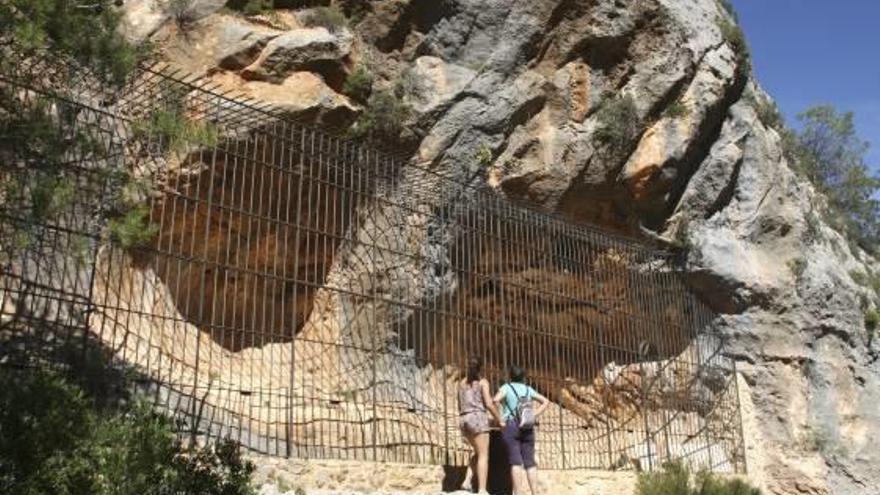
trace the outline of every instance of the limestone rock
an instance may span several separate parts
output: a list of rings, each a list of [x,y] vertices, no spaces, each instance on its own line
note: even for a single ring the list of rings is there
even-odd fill
[[[125,0],[120,7],[122,15],[120,30],[125,37],[132,41],[139,42],[147,39],[156,32],[167,22],[172,19],[174,13],[171,7],[171,0]],[[197,21],[213,14],[225,5],[225,0],[189,0],[184,12],[187,22]]]
[[[257,59],[247,67],[242,70],[241,75],[250,80],[264,80],[275,82],[282,80],[293,72],[303,70],[326,71],[325,66],[338,67],[349,54],[352,46],[352,35],[346,30],[333,34],[323,27],[318,28],[296,29],[289,31],[271,40]]]
[[[861,495],[880,494],[880,453],[870,442],[880,436],[878,344],[867,337],[863,313],[879,303],[873,291],[859,285],[852,273],[878,273],[876,260],[849,245],[822,219],[823,196],[796,174],[784,155],[779,133],[761,123],[750,101],[763,91],[741,70],[742,60],[725,41],[716,20],[728,16],[716,0],[574,1],[445,0],[441,1],[375,0],[364,20],[349,32],[331,33],[322,28],[279,30],[254,27],[242,21],[195,32],[193,46],[206,46],[204,54],[187,52],[215,80],[305,119],[346,126],[361,110],[340,94],[342,75],[354,61],[368,61],[383,86],[410,72],[419,84],[405,98],[414,110],[413,126],[420,141],[413,160],[462,181],[491,187],[501,194],[632,235],[645,234],[687,247],[688,281],[720,315],[712,325],[729,339],[729,354],[738,359],[744,402],[752,404],[755,418],[747,422],[750,452],[763,451],[749,461],[750,476],[772,495],[827,493]],[[389,256],[366,268],[354,252],[332,260],[326,283],[340,288],[358,282],[371,270],[392,273],[377,291],[390,297],[420,300],[442,294],[447,280],[442,269],[446,239],[426,218],[404,218],[382,211],[350,236],[418,255],[419,263]],[[624,95],[634,99],[636,132],[614,154],[598,136],[609,127],[600,109]],[[142,39],[164,22],[165,11],[135,0],[125,4],[129,35]],[[321,321],[333,321],[335,333],[347,323],[340,301],[317,297],[309,331],[321,332]],[[409,199],[430,208],[452,195]],[[224,16],[217,14],[198,24],[207,26]],[[698,393],[713,394],[710,381]],[[404,167],[402,181],[414,180]],[[184,60],[182,49],[168,53]]]

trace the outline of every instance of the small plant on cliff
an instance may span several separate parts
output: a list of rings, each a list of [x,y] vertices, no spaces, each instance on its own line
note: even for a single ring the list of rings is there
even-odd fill
[[[737,61],[736,72],[737,80],[744,81],[749,77],[751,70],[751,54],[749,46],[744,33],[740,27],[736,22],[722,17],[717,17],[716,23],[724,40],[730,47],[737,56]]]
[[[363,139],[369,139],[386,144],[393,144],[399,137],[403,129],[403,124],[409,116],[410,108],[395,92],[387,90],[374,91],[368,100],[365,110],[354,124],[350,130],[352,137]]]
[[[133,208],[117,218],[110,219],[108,223],[108,229],[110,240],[125,250],[145,247],[154,239],[158,232],[158,227],[148,223],[149,213],[148,207],[143,206]]]
[[[637,483],[637,495],[760,495],[760,490],[739,479],[723,479],[703,470],[694,476],[686,465],[680,462],[665,463],[661,471],[640,474]]]
[[[225,7],[235,11],[237,11],[247,16],[253,16],[265,14],[273,8],[273,0],[228,0]]]
[[[631,148],[640,131],[641,124],[635,102],[631,95],[627,95],[607,101],[597,112],[598,126],[595,137],[606,146],[614,158],[622,159],[629,148]]]
[[[195,13],[193,8],[194,0],[167,0],[167,10],[178,27],[183,31],[188,30],[192,23],[196,20]]]
[[[690,113],[690,108],[686,105],[681,100],[677,100],[670,105],[663,111],[663,116],[669,118],[682,118],[688,116]]]
[[[348,21],[343,12],[335,6],[326,6],[322,7],[316,7],[303,16],[303,23],[309,27],[323,27],[332,33],[340,31],[348,26]]]
[[[175,152],[183,151],[192,146],[198,146],[209,147],[217,144],[219,137],[219,133],[216,126],[208,122],[191,120],[182,111],[171,108],[160,108],[150,113],[146,120],[135,124],[133,130],[134,137],[138,139],[158,142],[163,149]]]
[[[775,102],[765,97],[756,95],[750,92],[746,97],[755,111],[760,122],[769,128],[780,130],[785,129],[785,122],[783,116]]]
[[[343,89],[344,94],[361,103],[366,103],[371,94],[374,80],[374,76],[365,65],[360,64],[356,67],[354,71],[346,77]]]
[[[869,346],[873,341],[873,340],[876,335],[877,331],[880,326],[880,312],[874,308],[870,310],[866,311],[864,318],[864,322],[867,334]]]
[[[481,143],[476,155],[477,162],[484,168],[489,167],[492,163],[493,155],[492,151],[490,147],[484,143]]]
[[[739,17],[737,12],[731,1],[732,0],[718,0],[720,6],[735,22],[739,22]]]
[[[807,267],[807,262],[805,258],[801,257],[799,257],[788,260],[787,265],[790,271],[796,280],[800,280]]]

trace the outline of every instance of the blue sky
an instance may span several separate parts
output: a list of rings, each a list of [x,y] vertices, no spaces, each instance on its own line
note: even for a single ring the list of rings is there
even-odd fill
[[[800,111],[817,104],[830,103],[842,110],[855,111],[858,133],[872,145],[868,158],[875,171],[880,172],[880,0],[732,0],[751,46],[756,74],[761,84],[776,100],[791,126]]]

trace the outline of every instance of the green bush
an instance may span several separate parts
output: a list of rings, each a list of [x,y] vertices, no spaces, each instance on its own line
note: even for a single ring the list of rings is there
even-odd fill
[[[192,146],[210,147],[216,145],[219,139],[219,132],[216,126],[208,122],[191,120],[180,110],[168,108],[160,108],[151,112],[145,121],[136,123],[133,127],[133,135],[136,139],[159,142],[163,149],[175,152],[184,151]]]
[[[801,278],[807,267],[807,261],[804,257],[799,257],[788,260],[787,265],[790,271],[795,278],[799,280]]]
[[[158,232],[158,227],[148,223],[150,212],[146,206],[138,206],[133,208],[116,218],[112,218],[108,223],[108,228],[110,240],[120,247],[127,250],[145,247],[155,238]]]
[[[680,100],[676,100],[665,109],[663,115],[669,118],[680,118],[688,116],[690,113],[690,109]]]
[[[783,115],[774,101],[749,93],[748,98],[757,115],[758,118],[766,127],[779,130],[785,128],[785,123]]]
[[[864,322],[869,342],[873,341],[873,339],[876,334],[877,330],[880,325],[880,313],[876,309],[872,309],[867,311],[864,316]]]
[[[366,138],[387,144],[394,144],[400,136],[404,124],[410,113],[410,107],[399,97],[394,92],[386,90],[373,92],[364,111],[350,129],[350,133],[353,137],[362,139]]]
[[[739,22],[739,16],[732,3],[731,0],[718,0],[721,7],[735,22]]]
[[[241,13],[247,16],[252,16],[264,14],[273,8],[273,0],[228,0],[225,6],[230,9]]]
[[[623,158],[626,151],[632,147],[641,129],[641,124],[634,99],[629,95],[607,101],[597,112],[598,126],[595,137],[601,142],[606,145],[613,156],[618,159]]]
[[[665,465],[663,471],[644,473],[639,475],[637,483],[637,495],[690,495],[690,472],[682,463],[670,463]]]
[[[687,466],[679,462],[666,463],[662,471],[639,474],[636,495],[760,495],[760,490],[739,479],[725,479],[719,478],[708,472],[701,472],[693,476]]]
[[[738,24],[734,21],[719,17],[716,21],[724,40],[731,48],[737,56],[737,62],[736,73],[737,79],[744,81],[749,77],[751,70],[751,54],[749,46],[744,33]]]
[[[334,6],[315,7],[303,16],[303,23],[309,27],[323,27],[332,32],[338,32],[348,26],[348,21],[343,12]]]
[[[352,73],[348,75],[343,86],[343,93],[356,101],[363,103],[367,102],[372,90],[374,79],[373,74],[363,65],[358,65]]]
[[[0,5],[0,32],[10,33],[12,43],[26,54],[44,51],[54,54],[68,56],[93,69],[110,81],[121,84],[145,52],[126,41],[117,31],[120,13],[114,6],[114,0],[94,0],[86,3],[67,0],[4,0]],[[8,53],[3,51],[0,55],[0,63],[15,63],[4,59]]]
[[[477,162],[484,168],[489,167],[492,163],[493,157],[493,153],[490,147],[482,142],[476,154]]]
[[[171,421],[141,403],[119,408],[101,409],[81,388],[59,374],[38,370],[16,371],[3,367],[0,371],[0,493],[49,494],[139,495],[190,494],[250,495],[254,492],[249,481],[254,466],[242,459],[237,444],[225,440],[215,446],[185,450],[174,433]]]
[[[173,19],[179,28],[184,29],[188,29],[195,19],[193,8],[194,0],[167,0],[167,9]]]

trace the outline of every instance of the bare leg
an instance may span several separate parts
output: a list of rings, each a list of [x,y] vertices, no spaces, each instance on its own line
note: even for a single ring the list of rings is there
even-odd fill
[[[465,440],[472,448],[475,454],[470,457],[468,465],[470,469],[470,476],[466,476],[464,483],[464,488],[469,491],[472,491],[475,484],[473,479],[476,477],[479,483],[479,477],[477,473],[477,468],[478,448],[475,442],[475,437],[477,436],[468,433],[464,433]]]
[[[476,468],[478,491],[481,493],[486,491],[488,475],[489,453],[489,434],[487,433],[476,434],[473,440],[476,454]]]
[[[539,495],[539,489],[537,471],[537,467],[532,467],[527,469],[526,468],[526,473],[530,489],[532,495]]]
[[[525,495],[524,488],[524,471],[523,466],[517,465],[513,465],[511,468],[511,474],[513,486],[513,491],[514,495]]]

